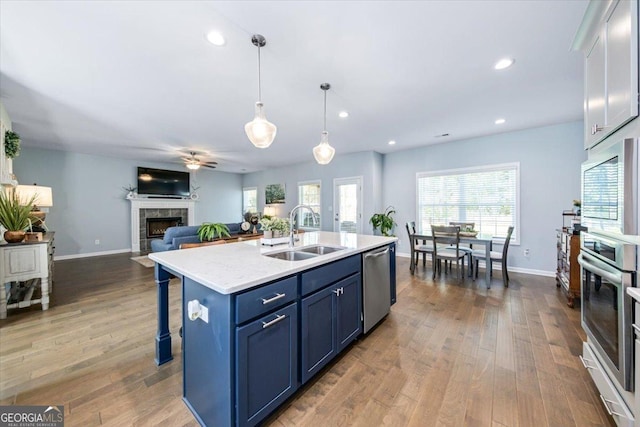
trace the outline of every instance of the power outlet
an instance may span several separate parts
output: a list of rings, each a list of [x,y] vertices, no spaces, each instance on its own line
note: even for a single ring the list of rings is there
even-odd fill
[[[523,252],[525,257],[529,257],[530,255],[530,249],[527,248],[526,250],[525,248]]]
[[[100,240],[99,239],[95,239],[95,245],[100,245]]]

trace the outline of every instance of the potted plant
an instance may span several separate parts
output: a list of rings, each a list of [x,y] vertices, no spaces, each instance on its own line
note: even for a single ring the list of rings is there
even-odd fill
[[[198,235],[201,241],[210,241],[217,237],[220,238],[225,237],[229,237],[230,235],[228,227],[222,223],[211,223],[205,222],[199,227],[198,231]]]
[[[278,217],[274,218],[274,224],[272,228],[274,232],[274,234],[278,234],[279,235],[274,237],[282,237],[288,235],[290,231],[290,226],[289,219],[281,218],[276,218]]]
[[[290,230],[289,220],[287,219],[275,217],[269,217],[263,216],[259,222],[264,233],[264,238],[268,239],[275,237],[281,237],[288,234]]]
[[[21,141],[20,137],[17,133],[7,130],[5,133],[5,155],[9,158],[14,158],[18,156],[20,151],[20,145]]]
[[[131,185],[122,188],[127,192],[126,198],[128,199],[132,199],[136,197],[136,192],[137,188]]]
[[[392,236],[391,232],[393,228],[396,224],[392,216],[396,211],[392,206],[388,206],[383,213],[377,213],[373,214],[369,222],[373,225],[374,233],[379,227],[380,233],[384,236]]]
[[[38,219],[32,215],[33,204],[36,196],[35,195],[29,200],[25,201],[21,200],[17,193],[12,189],[6,189],[0,192],[0,225],[6,229],[4,233],[4,239],[10,243],[17,243],[22,241],[25,236],[25,231],[30,225],[31,221],[35,221]]]
[[[574,209],[573,207],[574,212],[576,215],[580,215],[581,213],[581,200],[575,199],[574,198],[573,203]]]

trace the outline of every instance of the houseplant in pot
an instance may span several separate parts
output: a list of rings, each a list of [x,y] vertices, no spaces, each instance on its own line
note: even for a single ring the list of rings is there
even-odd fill
[[[374,213],[370,219],[370,223],[373,225],[374,233],[378,228],[383,236],[392,236],[392,229],[396,224],[392,216],[396,211],[392,206],[388,206],[383,213]]]
[[[17,243],[22,241],[25,236],[25,231],[29,226],[31,222],[38,220],[32,214],[33,203],[35,199],[35,195],[29,200],[21,200],[19,196],[13,189],[8,188],[0,191],[0,223],[7,231],[4,232],[4,239],[10,243]]]
[[[198,232],[199,237],[201,241],[210,241],[216,238],[229,237],[230,235],[228,227],[222,223],[211,223],[205,222],[199,227]]]

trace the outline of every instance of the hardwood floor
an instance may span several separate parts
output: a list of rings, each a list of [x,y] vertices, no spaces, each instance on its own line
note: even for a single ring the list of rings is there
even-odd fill
[[[455,281],[455,273],[432,282],[430,269],[419,266],[415,276],[410,276],[408,258],[398,258],[398,301],[385,321],[319,374],[265,423],[272,426],[426,426],[435,425],[496,426],[564,426],[615,425],[603,408],[590,377],[578,359],[585,336],[580,325],[579,308],[569,310],[553,279],[512,273],[509,288],[503,288],[499,272],[488,291],[483,279]],[[154,362],[154,343],[156,320],[156,297],[153,270],[130,260],[128,254],[56,262],[52,302],[48,311],[39,311],[39,306],[10,311],[7,319],[0,321],[0,404],[63,404],[67,426],[128,425],[194,426],[198,425],[182,400],[180,345],[180,306],[179,283],[174,279],[170,290],[171,320],[174,360],[158,368]]]

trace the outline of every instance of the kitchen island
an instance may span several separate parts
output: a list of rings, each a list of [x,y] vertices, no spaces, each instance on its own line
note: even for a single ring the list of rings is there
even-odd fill
[[[171,338],[168,327],[168,284],[172,274],[182,279],[183,371],[183,399],[201,424],[210,426],[255,425],[264,419],[363,332],[363,254],[387,247],[390,261],[387,274],[390,282],[389,301],[395,301],[395,238],[328,232],[308,232],[301,235],[294,248],[261,246],[259,241],[253,241],[150,254],[150,258],[156,262],[155,271],[158,290],[158,333],[156,337],[156,364],[171,361]]]

